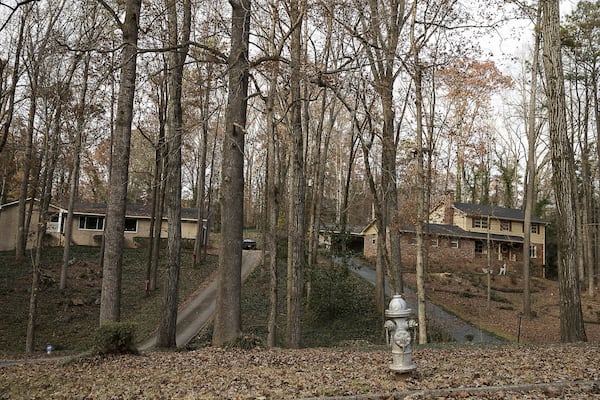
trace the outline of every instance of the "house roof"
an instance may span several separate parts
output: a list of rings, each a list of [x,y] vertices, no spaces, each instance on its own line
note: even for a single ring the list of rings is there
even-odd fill
[[[447,224],[434,224],[430,223],[427,227],[430,235],[472,239],[479,240],[488,240],[488,233],[472,232],[464,230],[458,226]],[[494,241],[516,243],[523,243],[523,238],[518,236],[501,234],[489,233],[489,239]],[[416,227],[412,226],[402,227],[401,232],[412,233],[416,233]]]
[[[341,228],[338,224],[334,223],[330,223],[321,221],[320,224],[320,232],[336,233],[337,234],[341,233]],[[361,235],[363,228],[359,226],[351,225],[346,225],[346,232],[352,235]]]
[[[77,214],[87,214],[102,215],[106,214],[106,204],[100,203],[76,203],[74,207],[74,212]],[[126,217],[150,218],[152,211],[151,205],[128,204],[126,210]],[[197,220],[198,208],[181,208],[181,218],[185,220]]]
[[[493,218],[508,220],[521,221],[525,220],[525,214],[524,210],[518,209],[500,207],[496,206],[472,204],[467,203],[453,202],[452,205],[455,209],[459,210],[469,216],[481,217],[482,216],[489,216]],[[531,222],[546,224],[546,221],[532,214]]]
[[[11,202],[0,204],[0,210],[13,207],[18,206],[20,200],[16,200]],[[50,203],[48,208],[53,208],[58,210],[62,210],[63,208],[59,205],[53,204],[55,203]],[[32,201],[39,202],[39,198],[31,198],[31,197],[26,199],[26,203],[28,203]]]
[[[100,215],[105,215],[107,206],[103,203],[76,203],[74,206],[74,213],[77,214]],[[128,204],[126,210],[126,217],[150,218],[152,211],[152,207],[149,205]],[[196,221],[198,210],[197,208],[181,208],[181,216],[182,220],[187,220]],[[19,205],[19,200],[0,205],[0,210]],[[63,205],[50,204],[50,207],[63,212],[67,212],[67,207]],[[31,201],[32,199],[28,197],[27,202]],[[34,199],[33,200],[38,201],[38,199]]]

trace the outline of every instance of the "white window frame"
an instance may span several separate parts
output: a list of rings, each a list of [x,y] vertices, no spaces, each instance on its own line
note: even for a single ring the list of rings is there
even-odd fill
[[[104,227],[105,217],[97,215],[79,215],[79,223],[78,228],[79,230],[98,231],[103,231]],[[88,221],[93,219],[97,219],[96,220],[95,228],[88,227]]]
[[[535,245],[530,245],[529,254],[531,259],[537,259],[537,246]]]
[[[459,248],[459,239],[453,238],[455,239],[450,239],[450,247],[453,248]]]

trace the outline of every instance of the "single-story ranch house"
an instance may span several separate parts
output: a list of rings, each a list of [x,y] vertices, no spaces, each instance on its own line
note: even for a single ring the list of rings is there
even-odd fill
[[[446,268],[479,271],[487,266],[488,240],[490,244],[492,268],[497,273],[502,265],[506,263],[509,271],[520,267],[523,257],[524,227],[524,210],[484,205],[478,205],[455,202],[444,202],[431,211],[427,228],[429,266],[435,269]],[[532,215],[529,255],[535,274],[542,275],[546,263],[545,252],[546,247],[545,238],[546,221]],[[416,265],[416,230],[414,226],[401,228],[402,265]],[[375,257],[377,249],[377,225],[373,222],[363,229],[364,243],[364,256]]]
[[[71,243],[75,245],[96,246],[100,244],[105,221],[106,205],[93,203],[80,203],[75,205],[72,232],[72,239]],[[127,205],[124,236],[125,240],[124,247],[139,247],[141,241],[150,236],[151,207],[146,205]],[[0,206],[0,251],[14,250],[16,245],[18,210],[18,201],[4,204]],[[67,217],[67,209],[55,204],[51,204],[48,211],[49,216],[46,232],[46,244],[53,246],[62,246],[64,242],[64,227]],[[197,208],[182,208],[182,223],[181,227],[183,239],[195,239],[197,226]],[[31,220],[27,248],[33,247],[37,233],[37,223],[39,216],[39,202],[35,200]],[[167,220],[165,215],[162,222],[161,231],[161,237],[167,237]],[[28,207],[32,201],[28,200]]]

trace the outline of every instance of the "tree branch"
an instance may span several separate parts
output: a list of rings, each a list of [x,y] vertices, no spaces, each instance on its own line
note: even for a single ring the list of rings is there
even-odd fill
[[[122,29],[123,24],[114,10],[107,4],[105,0],[97,0],[113,18],[120,29]]]

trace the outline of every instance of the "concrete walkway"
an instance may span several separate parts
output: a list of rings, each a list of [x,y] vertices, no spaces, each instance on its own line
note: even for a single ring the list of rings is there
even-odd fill
[[[193,299],[187,303],[183,309],[178,311],[176,330],[176,344],[179,349],[186,346],[201,330],[212,318],[215,311],[217,284],[216,278]],[[262,261],[262,250],[244,250],[242,254],[242,283],[250,274]],[[155,335],[138,345],[138,350],[142,352],[149,350],[155,347],[157,342],[157,336]]]
[[[504,340],[492,335],[444,310],[440,307],[430,301],[426,301],[426,308],[427,318],[433,321],[451,337],[457,342],[490,343],[500,343]],[[352,271],[373,285],[375,284],[375,270],[365,266],[354,259],[351,259],[346,261]],[[417,314],[416,297],[416,293],[409,288],[405,287],[405,295],[408,306]],[[386,294],[390,296],[390,290],[386,281]],[[467,337],[473,338],[469,341]]]

